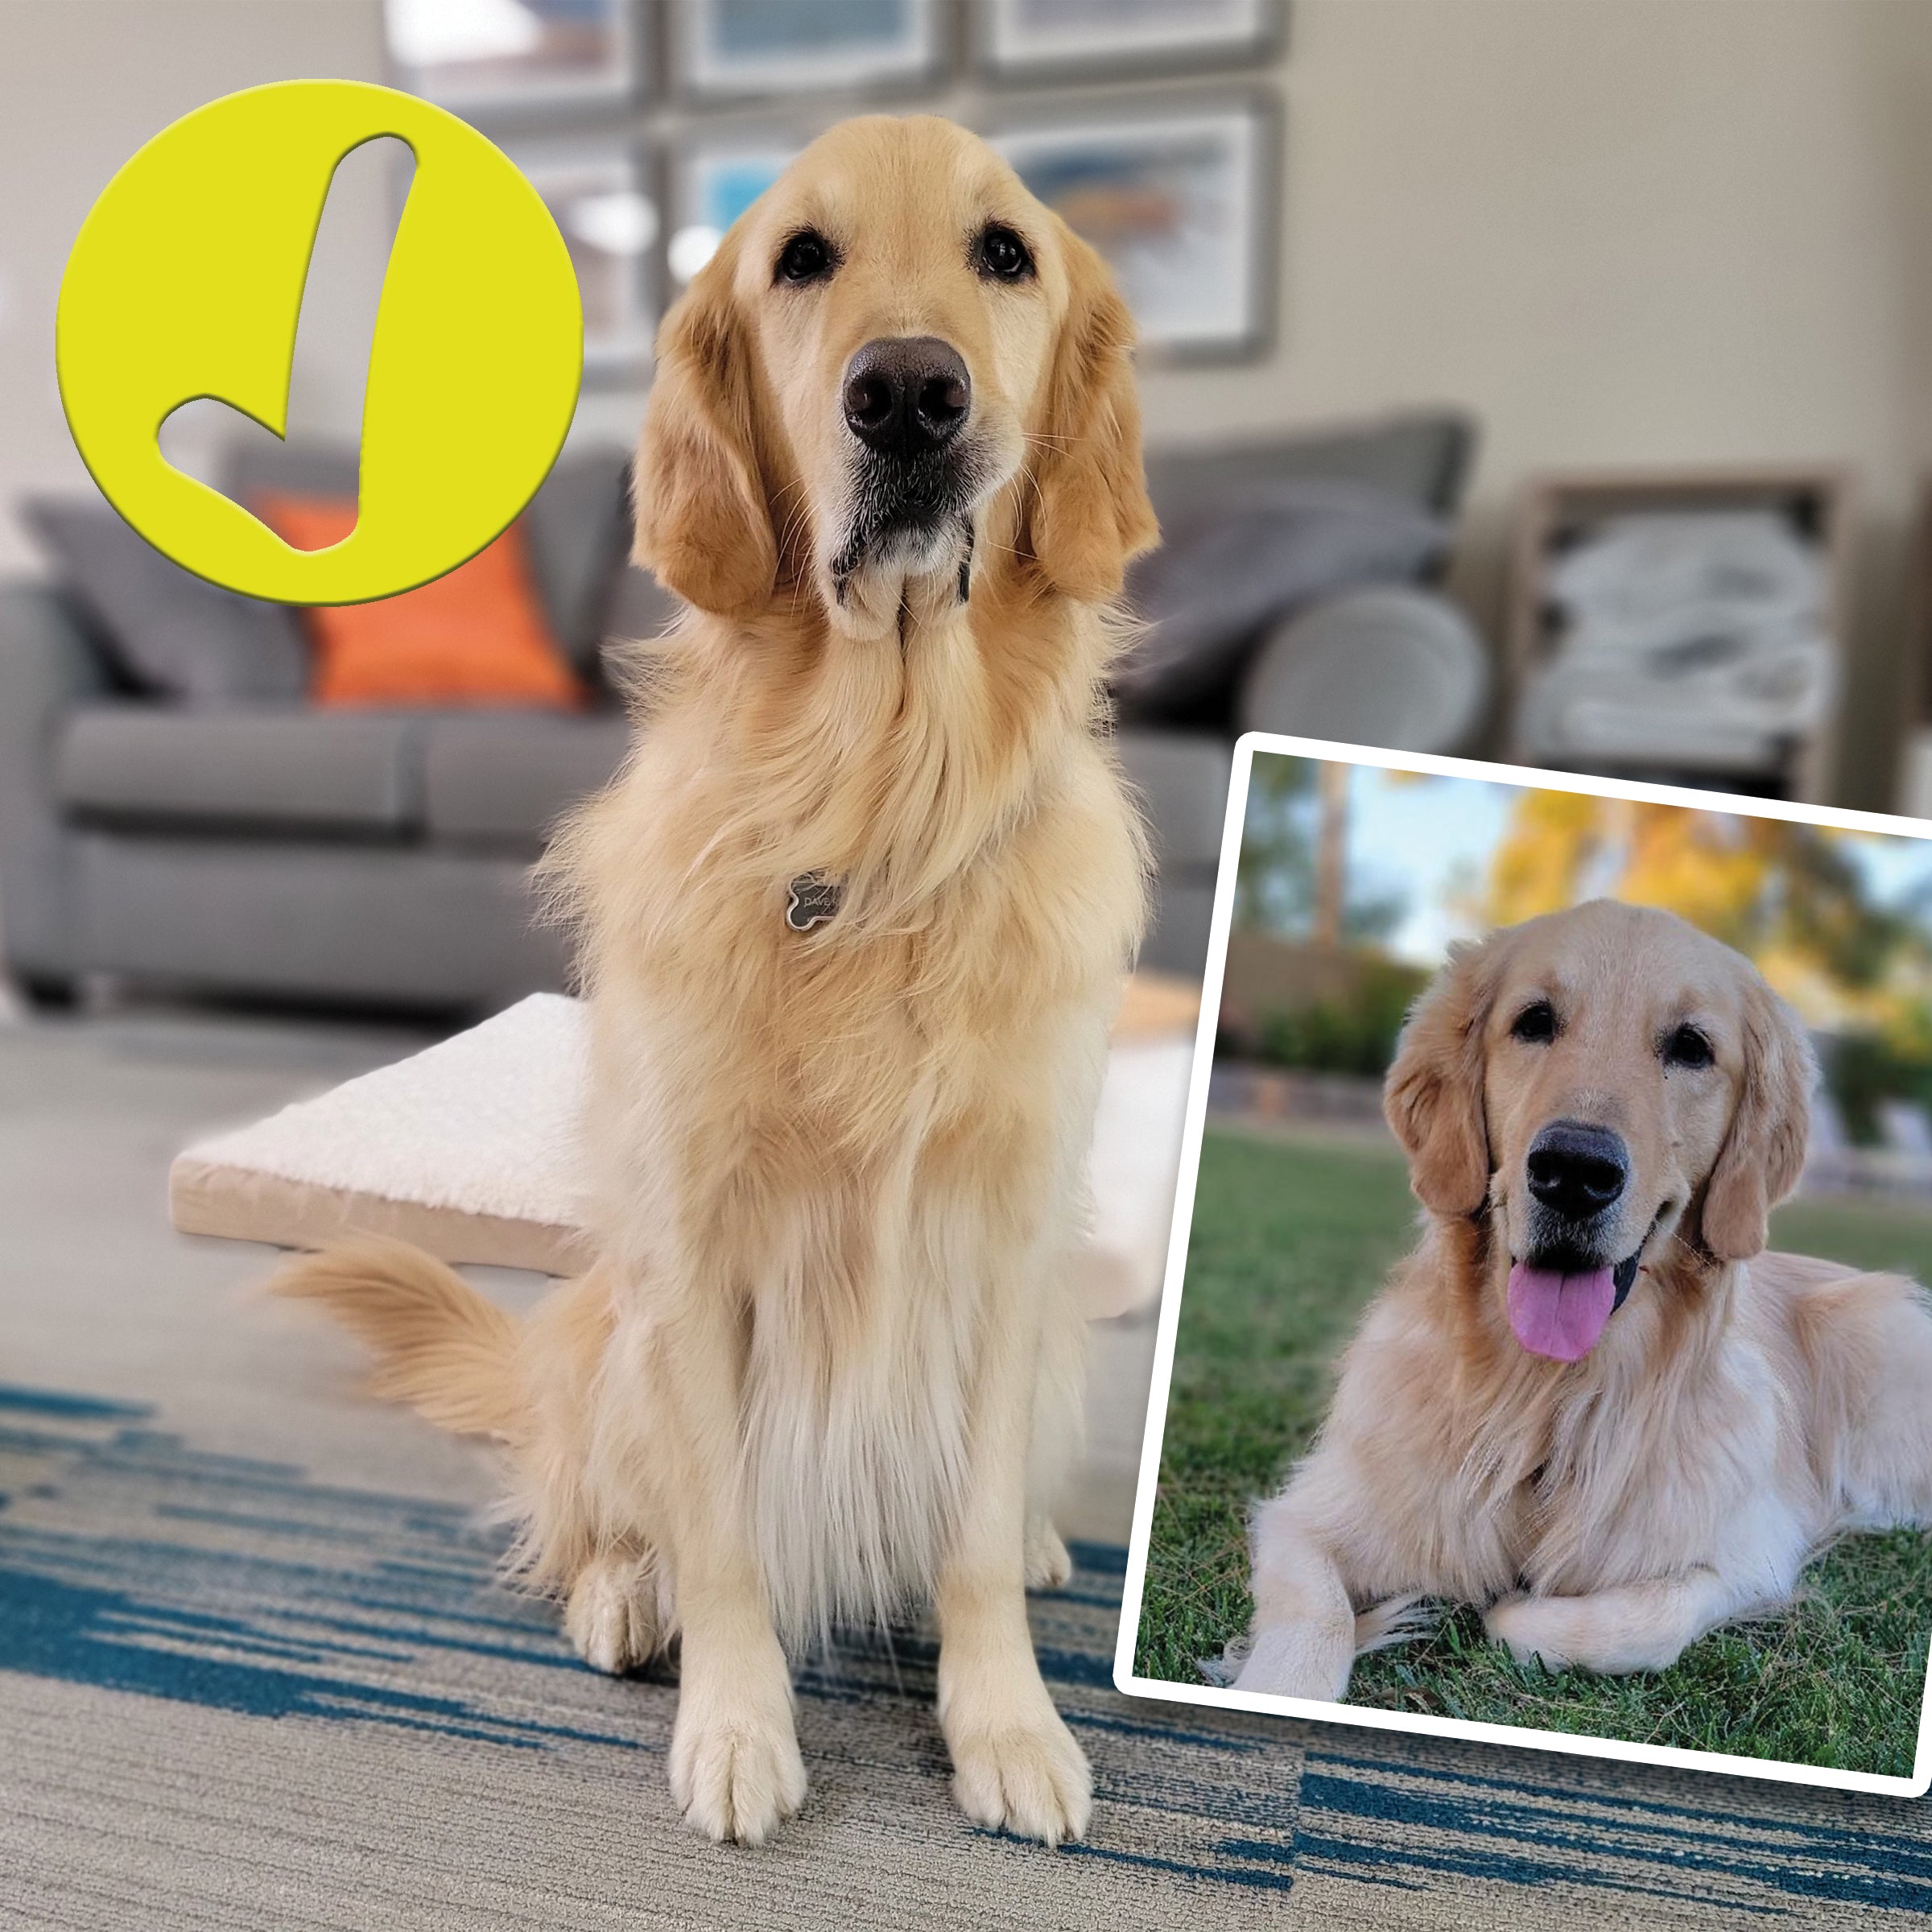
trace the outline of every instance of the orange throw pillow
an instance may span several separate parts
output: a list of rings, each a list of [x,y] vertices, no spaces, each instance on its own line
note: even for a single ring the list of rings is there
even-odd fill
[[[464,705],[574,708],[585,703],[585,691],[561,653],[537,598],[522,525],[518,522],[469,561],[416,589],[365,605],[308,608],[303,613],[316,651],[310,695],[319,706]],[[292,547],[308,551],[325,548],[348,537],[357,521],[357,505],[349,500],[267,493],[253,506],[266,523]]]

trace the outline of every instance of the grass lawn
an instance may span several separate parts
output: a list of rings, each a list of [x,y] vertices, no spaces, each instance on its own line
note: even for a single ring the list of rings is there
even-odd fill
[[[1188,1682],[1249,1621],[1245,1509],[1273,1488],[1312,1435],[1326,1407],[1331,1361],[1390,1264],[1414,1239],[1405,1166],[1394,1151],[1313,1141],[1286,1143],[1211,1129],[1204,1141],[1136,1658],[1141,1674]],[[1896,1775],[1911,1773],[1932,1619],[1932,1537],[1911,1532],[1848,1538],[1810,1567],[1802,1601],[1776,1619],[1711,1633],[1667,1671],[1620,1680],[1521,1667],[1485,1638],[1472,1610],[1447,1612],[1435,1634],[1359,1660],[1348,1701],[1375,1707]],[[1775,1217],[1773,1245],[1872,1267],[1898,1267],[1932,1282],[1932,1214],[1864,1201],[1794,1203]]]

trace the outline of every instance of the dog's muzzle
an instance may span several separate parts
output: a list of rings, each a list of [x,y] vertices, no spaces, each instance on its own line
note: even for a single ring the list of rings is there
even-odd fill
[[[1609,1317],[1622,1305],[1634,1283],[1649,1231],[1634,1251],[1619,1257],[1607,1245],[1613,1239],[1631,1178],[1630,1155],[1622,1137],[1606,1127],[1559,1120],[1539,1130],[1525,1158],[1525,1179],[1530,1198],[1529,1258],[1513,1263],[1508,1286],[1509,1313],[1517,1339],[1530,1352],[1561,1361],[1578,1360],[1594,1346]]]
[[[840,582],[871,557],[902,562],[947,538],[946,553],[970,535],[968,515],[978,473],[968,429],[972,414],[972,385],[964,361],[953,347],[934,336],[878,338],[857,350],[847,366],[841,398],[845,423],[855,442],[851,524],[833,568]]]

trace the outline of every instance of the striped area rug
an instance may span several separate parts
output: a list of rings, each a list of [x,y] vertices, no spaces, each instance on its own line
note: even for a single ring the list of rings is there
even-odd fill
[[[1094,1761],[1098,1794],[1092,1839],[1055,1854],[970,1827],[952,1808],[931,1703],[934,1651],[923,1632],[845,1649],[800,1672],[799,1726],[814,1785],[807,1810],[774,1846],[757,1852],[704,1844],[676,1823],[663,1779],[675,1686],[663,1673],[617,1683],[582,1669],[560,1641],[551,1612],[496,1586],[500,1536],[452,1503],[315,1482],[296,1467],[200,1450],[138,1404],[18,1387],[0,1389],[0,1924],[74,1928],[785,1926],[1069,1927],[1332,1926],[1371,1928],[1919,1925],[1932,1916],[1932,1844],[1925,1806],[1134,1703],[1109,1686],[1121,1553],[1083,1546],[1071,1585],[1034,1601],[1034,1633],[1050,1684]]]

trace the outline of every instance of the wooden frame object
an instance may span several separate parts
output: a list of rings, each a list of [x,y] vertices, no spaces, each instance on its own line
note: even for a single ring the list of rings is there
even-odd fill
[[[1894,786],[1896,809],[1909,816],[1932,819],[1932,475],[1922,481],[1914,522],[1905,617],[1905,633],[1900,670],[1900,729]]]
[[[985,0],[975,9],[978,60],[982,71],[999,81],[1088,81],[1104,78],[1160,76],[1216,66],[1259,64],[1274,57],[1284,40],[1286,0],[1143,0],[1138,4],[1112,10],[1094,0]]]
[[[1841,660],[1840,697],[1827,723],[1803,740],[1794,740],[1780,767],[1759,774],[1779,796],[1814,803],[1827,799],[1832,778],[1847,650],[1852,490],[1849,473],[1835,467],[1738,467],[1674,470],[1584,471],[1549,474],[1531,480],[1520,502],[1511,541],[1505,628],[1504,693],[1508,722],[1505,755],[1515,762],[1530,762],[1520,736],[1521,701],[1531,678],[1557,647],[1554,616],[1543,590],[1551,556],[1582,530],[1612,515],[1645,511],[1775,508],[1814,538],[1823,555],[1827,580],[1826,627]]]
[[[543,198],[564,240],[579,281],[584,310],[584,379],[587,384],[627,382],[650,369],[657,322],[667,299],[662,284],[663,191],[655,154],[622,133],[592,130],[539,139],[504,139],[504,150]]]
[[[947,76],[955,52],[950,10],[938,0],[898,0],[897,20],[869,27],[867,16],[801,8],[795,0],[782,7],[749,0],[682,0],[667,14],[672,35],[671,68],[680,97],[700,103],[769,97],[928,89]]]
[[[1265,353],[1274,337],[1282,149],[1278,104],[1270,93],[1247,89],[1085,98],[1048,114],[1038,107],[995,114],[981,130],[1035,194],[1108,257],[1136,318],[1142,346],[1168,362],[1245,360]],[[1199,200],[1201,219],[1189,223],[1190,203]]]
[[[384,38],[393,84],[470,117],[556,115],[631,105],[645,98],[654,77],[644,0],[594,0],[595,12],[581,0],[567,8],[532,0],[519,8],[481,8],[464,13],[427,0],[384,0]]]

